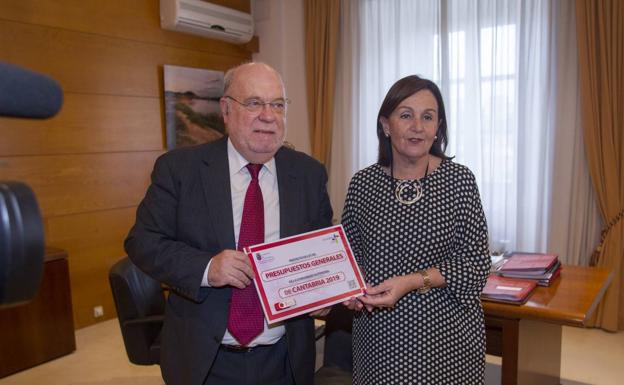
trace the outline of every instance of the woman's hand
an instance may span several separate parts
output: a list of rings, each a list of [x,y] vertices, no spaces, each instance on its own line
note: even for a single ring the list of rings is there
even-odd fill
[[[418,279],[413,273],[408,275],[391,277],[378,285],[367,289],[366,295],[358,298],[370,311],[373,307],[382,308],[393,308],[398,301],[409,292],[418,288]]]
[[[363,307],[363,304],[356,298],[351,298],[341,303],[349,309],[355,311],[361,311]]]
[[[354,298],[353,297],[342,303],[345,306],[349,309],[355,311],[360,311],[364,308],[364,304],[359,300],[363,297]],[[369,292],[368,291],[372,286],[368,283],[366,283],[366,287],[365,292]],[[367,306],[367,310],[370,311],[372,310],[372,306]]]

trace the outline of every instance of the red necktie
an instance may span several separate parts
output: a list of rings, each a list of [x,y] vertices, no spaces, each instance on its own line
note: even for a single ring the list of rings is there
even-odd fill
[[[233,337],[242,345],[247,345],[264,330],[264,317],[256,290],[253,282],[244,289],[232,288],[232,294],[228,322],[228,328]],[[249,171],[251,178],[245,197],[239,235],[238,250],[243,250],[243,248],[264,242],[264,210],[262,192],[260,188],[258,177],[262,164],[250,164],[246,166]]]

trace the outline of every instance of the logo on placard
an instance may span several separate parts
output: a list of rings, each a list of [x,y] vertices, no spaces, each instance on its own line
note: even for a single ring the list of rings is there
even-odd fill
[[[271,261],[275,258],[268,252],[256,252],[254,256],[258,263],[266,263]]]
[[[295,298],[288,298],[283,301],[279,302],[276,302],[274,305],[275,310],[277,311],[281,311],[291,307],[295,305],[296,303],[294,299]]]
[[[334,233],[322,239],[325,241],[330,241],[330,242],[338,244],[339,242],[340,236],[336,233]]]

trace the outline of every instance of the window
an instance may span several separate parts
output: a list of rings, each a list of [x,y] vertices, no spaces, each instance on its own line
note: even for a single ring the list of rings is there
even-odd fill
[[[550,2],[522,1],[472,1],[454,0],[430,1],[398,0],[394,1],[366,0],[357,5],[358,29],[357,71],[354,80],[359,88],[356,98],[357,161],[356,168],[360,169],[375,162],[377,153],[376,117],[383,98],[392,84],[403,76],[417,74],[435,81],[442,91],[446,107],[449,130],[449,144],[446,155],[455,156],[455,161],[468,166],[477,178],[492,240],[496,242],[506,242],[506,247],[528,250],[545,250],[547,237],[552,145],[552,72],[551,43]]]

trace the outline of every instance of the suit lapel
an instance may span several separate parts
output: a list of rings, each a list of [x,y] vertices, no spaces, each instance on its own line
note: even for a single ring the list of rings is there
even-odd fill
[[[200,170],[201,179],[210,215],[210,222],[214,231],[218,238],[221,249],[236,249],[233,227],[231,192],[229,173],[229,167],[227,151],[227,137],[215,142],[213,146],[206,146],[206,150],[203,156],[203,163]]]
[[[280,213],[280,237],[283,238],[288,236],[297,234],[299,230],[299,225],[296,218],[301,218],[300,209],[301,211],[301,202],[299,201],[303,195],[301,193],[301,188],[296,171],[293,164],[284,159],[283,151],[278,151],[275,157],[278,182]]]
[[[227,137],[206,147],[200,171],[204,193],[210,215],[210,223],[218,237],[221,249],[236,249],[233,227],[231,193],[227,147]],[[300,200],[303,195],[295,166],[283,157],[283,151],[278,151],[275,157],[280,207],[280,238],[297,234],[300,230],[301,224],[296,220],[302,217]]]

